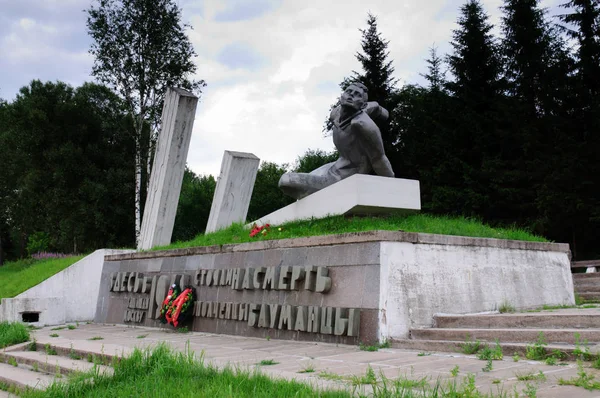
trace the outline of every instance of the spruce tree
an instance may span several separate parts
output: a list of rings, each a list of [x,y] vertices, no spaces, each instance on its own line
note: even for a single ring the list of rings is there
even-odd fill
[[[446,58],[453,78],[447,85],[452,96],[454,112],[448,118],[453,121],[447,126],[449,130],[445,138],[446,145],[453,156],[447,159],[444,172],[445,177],[440,183],[446,193],[445,197],[450,201],[457,201],[463,204],[463,213],[482,217],[487,220],[494,218],[504,218],[506,213],[505,204],[496,188],[496,181],[501,178],[506,169],[502,166],[508,161],[503,155],[503,146],[511,143],[503,141],[504,120],[501,116],[503,109],[502,87],[500,78],[501,66],[497,45],[491,32],[493,27],[489,22],[489,18],[479,0],[469,0],[460,9],[457,28],[453,33],[452,46],[453,52]],[[439,203],[443,207],[450,207],[452,203]]]
[[[395,152],[393,144],[396,140],[395,134],[390,131],[390,120],[393,116],[394,102],[394,96],[397,80],[393,77],[394,67],[388,58],[389,54],[388,49],[389,41],[384,39],[378,29],[377,22],[377,17],[369,12],[367,20],[367,29],[359,29],[362,34],[361,44],[362,52],[357,52],[356,59],[362,64],[362,72],[352,71],[352,75],[343,79],[339,86],[344,90],[353,82],[358,81],[366,85],[369,91],[369,101],[376,101],[390,112],[390,119],[384,122],[377,122],[381,132],[385,151],[394,168],[394,157]],[[333,125],[329,122],[329,112],[323,130],[330,131]],[[338,100],[331,108],[340,104]]]
[[[429,52],[430,56],[426,60],[428,73],[420,75],[428,81],[429,85],[429,89],[432,91],[442,91],[446,83],[444,70],[442,70],[443,62],[443,58],[439,56],[438,51],[435,45],[430,48]]]

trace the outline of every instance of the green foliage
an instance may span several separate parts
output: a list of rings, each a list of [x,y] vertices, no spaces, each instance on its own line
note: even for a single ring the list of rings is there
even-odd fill
[[[36,285],[71,265],[82,258],[82,256],[34,261],[35,260],[23,260],[7,263],[0,268],[0,280],[3,280],[0,284],[0,298],[10,298],[15,296]]]
[[[23,324],[18,322],[14,322],[2,321],[0,324],[0,349],[3,348],[28,341],[30,338],[30,333],[27,327]]]
[[[45,344],[44,349],[46,354],[49,355],[58,355],[56,350],[49,344]]]
[[[291,197],[286,197],[278,187],[278,182],[281,177],[287,170],[287,165],[279,165],[269,162],[263,162],[260,166],[257,175],[254,188],[251,199],[248,212],[247,219],[250,222],[290,204],[294,201]]]
[[[373,385],[377,383],[377,378],[374,371],[370,365],[368,365],[366,370],[365,375],[359,377],[355,376],[351,377],[351,379],[352,385],[356,386],[363,385]]]
[[[258,365],[265,366],[275,365],[279,363],[277,362],[272,359],[267,359],[265,360],[261,360],[258,364]]]
[[[460,345],[461,349],[464,354],[470,355],[475,354],[481,350],[484,346],[484,345],[481,341],[475,340],[473,341],[471,337],[467,335],[465,342]]]
[[[503,356],[502,347],[497,339],[494,348],[490,348],[490,347],[486,345],[477,352],[477,358],[481,360],[502,360]]]
[[[303,155],[298,157],[295,163],[294,168],[294,172],[309,173],[328,163],[334,162],[340,157],[337,151],[328,152],[318,149],[316,150],[308,149]]]
[[[475,220],[461,217],[439,217],[423,214],[415,215],[395,215],[380,217],[348,217],[336,216],[318,219],[295,221],[281,225],[281,231],[272,226],[271,232],[253,238],[249,237],[249,230],[242,225],[236,224],[228,228],[213,233],[200,235],[190,241],[184,242],[179,242],[166,246],[153,248],[152,250],[158,250],[249,242],[261,240],[281,239],[357,232],[379,230],[418,232],[451,235],[534,241],[546,241],[545,239],[519,229],[510,229],[492,228]]]
[[[557,383],[560,385],[570,385],[584,388],[591,391],[594,390],[600,390],[600,383],[596,380],[594,375],[586,372],[581,361],[578,361],[578,376],[567,380],[567,379],[560,378]]]
[[[99,340],[103,340],[104,338],[100,336],[95,336],[90,338],[87,340],[95,341]]]
[[[100,247],[121,247],[133,244],[133,233],[122,226],[134,218],[123,199],[133,196],[133,141],[129,131],[123,126],[125,117],[120,100],[105,87],[89,83],[75,89],[63,83],[43,83],[35,79],[27,86],[22,88],[14,101],[6,106],[6,111],[0,114],[0,156],[3,160],[3,173],[8,175],[0,178],[0,208],[0,234],[3,245],[12,247],[11,257],[22,257],[26,254],[22,249],[29,240],[29,250],[33,252],[42,249],[65,253],[87,252]]]
[[[538,373],[531,372],[525,373],[516,373],[515,375],[518,381],[546,381],[546,377],[544,373],[540,370]]]
[[[49,338],[50,337],[54,338],[59,337],[59,334],[55,333],[51,333],[53,334],[49,334]]]
[[[532,360],[544,360],[547,355],[546,349],[547,343],[544,336],[543,332],[539,332],[537,341],[533,344],[528,344],[526,347],[526,358]]]
[[[453,368],[452,368],[450,372],[453,377],[457,377],[459,373],[460,370],[458,365],[457,365]]]
[[[9,365],[16,367],[18,367],[18,364],[15,358],[13,357],[9,357],[7,361]]]
[[[367,345],[363,343],[359,343],[359,349],[362,351],[367,351],[372,352],[377,351],[382,348],[391,348],[391,342],[388,340],[384,340],[386,341],[381,342],[371,345]]]
[[[493,370],[493,363],[492,359],[487,359],[487,362],[485,367],[483,368],[482,369],[483,372],[491,372],[489,371]]]
[[[515,311],[515,307],[508,302],[507,301],[503,301],[498,310],[501,313],[514,313]]]
[[[27,251],[29,255],[41,252],[48,251],[50,247],[50,237],[47,233],[43,232],[36,232],[29,236],[27,246]]]
[[[183,241],[192,239],[197,235],[204,232],[208,221],[213,197],[216,186],[216,182],[213,176],[198,176],[186,167],[184,174],[173,231],[172,241]]]

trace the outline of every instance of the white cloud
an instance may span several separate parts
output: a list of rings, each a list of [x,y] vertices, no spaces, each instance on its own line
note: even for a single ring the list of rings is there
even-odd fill
[[[318,0],[286,0],[270,2],[259,0],[260,12],[252,12],[244,19],[241,9],[232,10],[231,5],[221,0],[203,0],[203,8],[195,0],[177,0],[183,8],[183,19],[195,28],[188,33],[197,53],[198,77],[207,81],[208,85],[199,104],[188,160],[190,167],[197,173],[218,174],[223,150],[250,151],[264,160],[291,163],[308,148],[334,149],[331,139],[323,139],[322,126],[330,105],[340,93],[336,85],[353,70],[361,70],[355,55],[360,49],[360,28],[365,28],[368,11],[376,15],[380,32],[389,42],[390,59],[394,61],[395,75],[401,83],[422,81],[418,74],[425,72],[428,50],[435,42],[442,54],[449,50],[449,42],[461,2],[438,0],[370,0],[347,0],[343,3]],[[0,65],[5,73],[0,78],[3,97],[7,97],[6,86],[14,90],[35,78],[53,80],[62,79],[76,86],[89,79],[92,61],[83,41],[86,15],[81,10],[90,6],[88,0],[47,0],[49,17],[44,18],[44,13],[32,14],[31,1],[20,9],[12,2],[10,27],[0,37]],[[263,59],[257,60],[257,68],[229,67],[219,62],[219,55],[234,43],[242,43]],[[501,0],[484,0],[484,4],[494,23],[499,26]],[[541,3],[547,7],[554,7],[563,0],[546,0]],[[67,13],[71,16],[65,22],[56,18]]]

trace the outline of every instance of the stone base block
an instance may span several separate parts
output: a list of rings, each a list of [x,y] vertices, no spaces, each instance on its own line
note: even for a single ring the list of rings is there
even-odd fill
[[[286,222],[303,219],[318,218],[334,215],[367,214],[384,214],[393,212],[404,211],[411,212],[421,210],[419,181],[413,180],[357,174],[323,189],[298,201],[259,219],[254,222],[258,225],[271,224],[278,225]]]
[[[346,344],[369,343],[386,339],[407,339],[411,329],[432,327],[435,313],[467,314],[496,310],[505,302],[519,309],[546,305],[575,304],[568,245],[387,231],[368,232],[216,246],[105,256],[95,322],[139,325],[157,327],[163,325],[156,319],[170,284],[192,285],[196,294],[193,315],[186,326],[195,331],[256,337],[320,341]]]

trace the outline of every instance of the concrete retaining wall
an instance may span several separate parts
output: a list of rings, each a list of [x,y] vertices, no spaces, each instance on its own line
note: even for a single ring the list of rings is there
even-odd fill
[[[160,327],[156,312],[165,296],[169,285],[176,282],[193,285],[197,295],[198,312],[190,325],[191,330],[249,336],[336,342],[350,344],[393,338],[408,338],[410,328],[432,326],[434,313],[454,313],[461,314],[496,310],[504,302],[518,308],[574,303],[568,245],[459,237],[401,232],[375,231],[361,233],[206,247],[107,256],[102,276],[95,320],[101,323],[127,323]],[[210,285],[202,283],[203,274],[260,268],[291,277],[292,267],[320,270],[331,285],[329,290],[321,293],[300,287],[296,289],[235,289],[232,284]],[[264,326],[270,319],[265,318],[261,327],[251,320],[233,319],[229,311],[246,309],[247,304],[257,316],[272,307],[273,314],[287,306],[301,314],[311,307],[325,313],[330,310],[335,322],[351,322],[350,310],[360,310],[360,324],[357,335],[342,327],[337,335],[324,327],[325,333],[306,331],[302,322],[294,328]],[[216,305],[214,317],[201,314],[202,304],[210,302]],[[324,317],[325,323],[334,321]]]
[[[88,321],[94,319],[96,304],[99,293],[100,282],[105,255],[121,253],[126,253],[130,251],[100,249],[53,276],[13,298],[3,298],[0,307],[0,320],[13,321],[23,321],[23,313],[39,313],[39,321],[31,323],[37,326],[63,324],[67,322]]]
[[[574,293],[568,253],[563,251],[527,250],[494,246],[455,245],[451,236],[433,243],[414,244],[402,242],[382,242],[381,247],[380,334],[382,338],[408,338],[410,328],[432,327],[434,313],[464,314],[498,310],[504,302],[516,308],[530,308],[545,305],[574,304]]]

